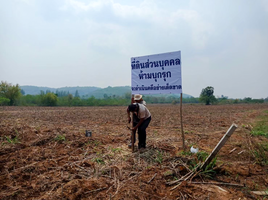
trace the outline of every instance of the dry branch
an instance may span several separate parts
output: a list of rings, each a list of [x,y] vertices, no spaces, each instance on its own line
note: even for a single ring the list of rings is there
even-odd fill
[[[258,195],[267,196],[268,196],[268,191],[251,191],[251,193]]]
[[[244,185],[236,184],[229,183],[215,182],[188,182],[186,183],[193,184],[203,184],[218,185],[232,186],[237,187],[246,187]]]
[[[91,193],[103,190],[104,190],[108,187],[103,187],[105,188],[101,188],[94,190],[90,190],[92,191],[85,192],[85,194]]]
[[[230,154],[238,148],[233,148],[235,149],[233,149],[228,153]]]
[[[153,177],[147,182],[148,184],[156,177],[157,173],[155,173]]]

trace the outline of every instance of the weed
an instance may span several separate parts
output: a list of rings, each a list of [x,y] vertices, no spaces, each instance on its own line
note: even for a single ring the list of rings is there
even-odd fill
[[[259,185],[256,183],[254,182],[256,181],[253,181],[254,185],[254,189],[257,190],[259,189]]]
[[[253,152],[254,155],[256,159],[256,162],[261,165],[265,165],[268,164],[268,154],[267,156],[268,148],[268,144],[264,143],[266,144],[257,143],[259,144],[256,144],[254,149]]]
[[[63,135],[59,135],[61,134],[57,135],[54,139],[56,140],[54,141],[61,142],[62,142],[66,140],[65,136]]]
[[[15,136],[17,137],[12,138],[14,139],[7,137],[9,136],[5,136],[5,137],[8,142],[8,143],[13,144],[20,143],[18,137],[18,135]]]
[[[170,176],[174,174],[172,170],[168,170],[164,172],[164,176]]]
[[[102,158],[98,157],[97,158],[93,158],[92,161],[97,163],[100,164],[105,164],[105,162]]]
[[[102,153],[103,155],[102,150],[100,150],[96,152],[96,155],[102,155]]]
[[[255,136],[264,136],[268,138],[268,115],[264,114],[266,115],[263,115],[259,117],[259,121],[257,121],[251,132],[252,135]]]
[[[112,148],[112,152],[114,153],[118,152],[119,153],[123,150],[120,148]]]
[[[216,173],[216,171],[214,169],[215,165],[216,167],[217,157],[215,157],[206,167],[200,174],[201,175],[202,175],[208,178],[213,178],[213,177]]]
[[[7,136],[5,136],[5,137],[8,142],[8,143],[13,144],[20,143],[18,138],[19,134],[19,132],[15,129],[16,136],[14,138],[10,138]]]
[[[203,171],[199,173],[200,175],[208,178],[212,178],[216,173],[216,171],[214,169],[215,165],[216,167],[217,157],[215,157],[206,167],[206,168],[202,170]],[[201,151],[196,154],[197,156],[197,160],[194,159],[190,161],[189,166],[190,164],[189,168],[193,170],[194,169],[200,166],[199,163],[205,161],[209,154],[206,152]]]
[[[204,162],[208,156],[209,154],[207,152],[201,151],[197,153],[197,157],[198,161]]]
[[[239,177],[239,174],[236,174],[235,180],[238,181]]]
[[[94,145],[97,146],[101,145],[102,143],[100,141],[96,140],[94,140]]]
[[[191,156],[193,154],[191,152],[187,151],[181,151],[183,152],[179,152],[178,155],[187,156]]]
[[[156,158],[154,160],[155,162],[161,164],[163,161],[163,153],[162,152],[157,150]]]

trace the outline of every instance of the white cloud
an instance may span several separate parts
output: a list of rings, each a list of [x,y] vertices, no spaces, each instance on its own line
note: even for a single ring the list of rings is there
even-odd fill
[[[69,7],[74,9],[78,12],[88,11],[92,10],[96,10],[100,11],[101,8],[106,5],[110,4],[112,2],[109,0],[101,0],[91,1],[88,3],[83,2],[78,0],[66,0],[65,3],[65,5],[60,8],[63,10],[68,10]]]

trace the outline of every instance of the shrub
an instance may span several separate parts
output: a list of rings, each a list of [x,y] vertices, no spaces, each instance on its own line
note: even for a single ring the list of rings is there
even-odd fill
[[[57,96],[53,93],[46,93],[48,94],[41,95],[41,99],[42,105],[47,106],[56,106],[58,101],[58,100]]]
[[[0,106],[4,106],[9,105],[10,100],[9,99],[4,97],[0,97]]]

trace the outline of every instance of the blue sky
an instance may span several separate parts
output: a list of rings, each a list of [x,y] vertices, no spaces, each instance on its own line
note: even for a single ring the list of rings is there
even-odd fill
[[[137,0],[133,1],[127,0],[10,0],[0,0],[0,80],[14,84],[25,85],[46,86],[55,88],[69,86],[95,86],[99,87],[116,86],[125,86],[131,84],[130,58],[132,57],[162,53],[181,50],[182,60],[182,80],[183,92],[198,97],[202,89],[208,86],[213,86],[216,96],[224,95],[230,98],[242,98],[246,97],[259,98],[268,98],[268,61],[267,57],[268,49],[268,0],[262,0],[175,0]]]

